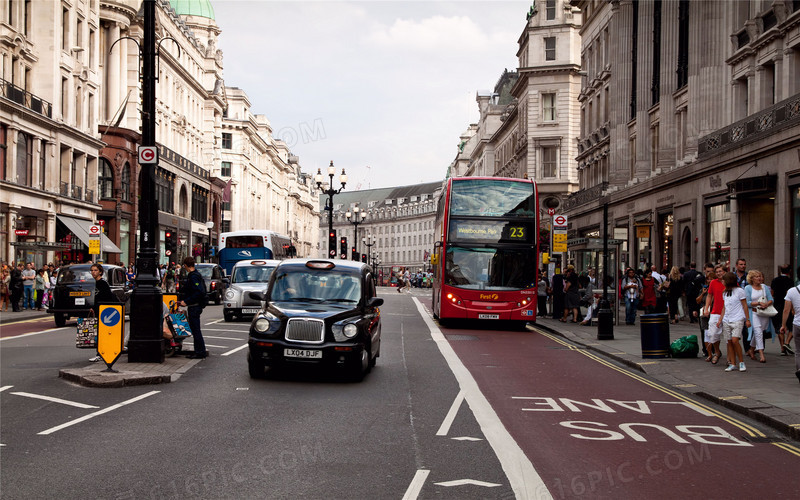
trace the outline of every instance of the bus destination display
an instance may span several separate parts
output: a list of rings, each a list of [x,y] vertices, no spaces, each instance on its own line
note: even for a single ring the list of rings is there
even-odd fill
[[[531,237],[529,229],[527,224],[521,224],[517,222],[493,221],[465,221],[451,220],[450,237],[451,240],[467,241],[494,242],[529,242]]]

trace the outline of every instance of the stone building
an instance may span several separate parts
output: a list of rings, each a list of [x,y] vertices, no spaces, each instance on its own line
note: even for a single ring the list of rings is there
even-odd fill
[[[660,267],[683,266],[693,261],[730,262],[746,257],[749,268],[761,269],[769,281],[780,264],[800,265],[797,235],[800,227],[800,74],[800,2],[786,0],[710,1],[609,0],[573,0],[571,4],[583,10],[582,46],[584,75],[581,93],[581,132],[579,143],[580,190],[567,200],[571,237],[602,236],[603,206],[608,205],[609,234],[622,241],[620,266],[642,267],[650,261]]]
[[[337,257],[342,257],[342,238],[346,238],[344,258],[352,259],[352,247],[356,247],[357,254],[369,255],[370,261],[375,261],[381,275],[388,279],[392,268],[408,268],[415,272],[429,269],[429,258],[433,248],[433,231],[437,202],[442,190],[442,181],[424,184],[355,191],[344,190],[333,197],[333,228],[336,233]],[[320,217],[319,222],[320,234],[318,255],[326,258],[328,250],[328,212],[325,208],[328,202],[328,195],[322,194],[319,200]],[[367,214],[363,219],[359,213],[363,211]],[[354,225],[353,220],[358,220],[360,224]]]

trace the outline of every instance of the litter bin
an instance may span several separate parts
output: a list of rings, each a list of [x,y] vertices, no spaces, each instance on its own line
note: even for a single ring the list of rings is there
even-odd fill
[[[641,332],[642,358],[665,358],[669,356],[669,322],[667,313],[658,313],[656,314],[645,314],[640,317]]]

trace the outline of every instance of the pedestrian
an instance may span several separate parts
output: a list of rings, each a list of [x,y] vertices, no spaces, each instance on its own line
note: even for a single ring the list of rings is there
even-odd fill
[[[697,265],[696,262],[691,262],[687,271],[683,275],[684,291],[687,304],[687,314],[691,323],[698,321],[699,313],[699,305],[696,299],[701,292],[705,283],[705,276],[696,269]]]
[[[626,321],[626,325],[634,325],[639,301],[642,294],[642,283],[636,274],[633,268],[626,268],[626,275],[623,279],[622,292],[625,298]]]
[[[547,313],[547,304],[549,292],[550,289],[545,270],[540,270],[539,279],[537,283],[538,316],[542,318],[546,317]]]
[[[117,302],[117,299],[111,290],[110,286],[107,281],[103,278],[104,273],[104,269],[102,265],[98,263],[93,263],[90,268],[90,272],[95,281],[95,288],[94,299],[92,308],[92,312],[95,316],[99,316],[99,312],[100,302],[109,303]]]
[[[670,271],[668,279],[665,283],[669,307],[669,315],[672,324],[677,324],[681,316],[679,312],[679,302],[684,292],[685,287],[682,280],[682,276],[679,270],[675,265]]]
[[[559,319],[562,317],[564,310],[564,302],[565,298],[564,291],[564,277],[559,270],[553,275],[551,283],[551,291],[553,299],[552,314],[553,319]]]
[[[780,332],[789,338],[794,337],[795,374],[800,382],[800,284],[789,289],[786,294],[782,317],[782,322]],[[788,320],[791,312],[794,316],[791,325],[791,331]],[[788,340],[786,345],[788,346]]]
[[[714,274],[715,278],[709,283],[703,310],[703,316],[708,318],[707,338],[713,348],[714,353],[712,357],[711,363],[716,365],[721,356],[720,342],[722,330],[721,329],[721,314],[723,311],[723,293],[725,289],[722,279],[725,273],[724,267],[718,263],[714,268]]]
[[[22,273],[24,291],[23,302],[23,309],[29,309],[33,310],[35,304],[34,295],[34,288],[36,272],[33,268],[33,264],[29,262],[26,266]]]
[[[714,344],[710,341],[708,332],[709,318],[699,313],[698,317],[698,321],[701,334],[700,338],[703,339],[703,353],[705,357],[705,361],[711,362],[716,354],[718,360],[720,353],[715,352]],[[708,291],[709,285],[715,278],[712,265],[712,270],[707,272],[705,276],[705,283],[704,283],[700,293],[695,299],[696,304],[702,306],[705,302]]]
[[[645,314],[654,314],[657,303],[656,298],[656,290],[655,280],[653,279],[651,270],[646,270],[644,278],[641,281],[641,285],[640,304]]]
[[[764,284],[764,274],[757,270],[752,270],[748,272],[747,280],[749,284],[745,289],[747,306],[748,306],[750,313],[751,328],[748,328],[748,338],[750,341],[750,347],[747,352],[748,356],[755,361],[755,351],[759,351],[759,362],[765,363],[766,359],[764,353],[764,340],[765,332],[774,335],[774,329],[769,317],[761,316],[757,315],[758,310],[765,309],[774,303],[773,297],[768,286]]]
[[[736,260],[735,272],[738,286],[744,289],[748,285],[747,278],[746,261],[743,257]]]
[[[187,271],[186,284],[180,288],[181,296],[179,305],[188,307],[187,317],[194,341],[194,352],[187,356],[192,359],[202,359],[208,356],[201,330],[200,320],[203,309],[207,303],[207,296],[206,287],[202,275],[195,269],[195,259],[188,255],[183,261],[182,267]]]
[[[578,278],[573,265],[568,265],[564,288],[565,298],[565,303],[564,312],[560,322],[566,322],[571,312],[573,317],[571,321],[573,323],[579,323],[578,318],[581,296],[580,298]]]
[[[0,311],[7,311],[10,303],[10,273],[8,268],[5,265],[2,270],[2,274],[0,276]]]
[[[738,371],[743,372],[747,370],[743,358],[743,349],[741,344],[743,327],[751,327],[748,311],[745,292],[738,284],[737,274],[730,272],[723,274],[723,281],[725,288],[723,295],[723,310],[717,325],[722,327],[722,334],[727,346],[728,365],[724,371],[728,372],[736,370],[736,364],[738,359]]]
[[[13,312],[20,312],[20,300],[23,294],[23,284],[22,273],[24,269],[23,263],[19,262],[16,267],[11,270],[10,275],[10,294],[12,309]]]
[[[45,280],[44,269],[39,269],[36,274],[34,282],[35,304],[37,312],[42,310],[42,302],[44,297],[45,287]]]
[[[165,274],[165,288],[166,292],[170,293],[174,293],[175,289],[175,264],[171,262],[167,268]]]
[[[781,329],[786,294],[794,285],[790,272],[790,265],[783,265],[778,267],[778,275],[772,280],[770,288],[774,299],[774,306],[779,313],[772,318],[773,326],[775,330],[779,331],[778,336],[782,357],[791,354],[791,348],[789,344],[792,335],[789,331],[789,338],[786,339]],[[793,323],[793,315],[790,313],[788,320],[789,324]],[[789,351],[786,350],[788,345]]]

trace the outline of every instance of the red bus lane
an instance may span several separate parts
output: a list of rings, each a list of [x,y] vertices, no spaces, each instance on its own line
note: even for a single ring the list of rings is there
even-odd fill
[[[43,317],[27,319],[16,321],[10,321],[0,325],[0,338],[13,337],[33,332],[38,332],[44,330],[55,329],[52,316]],[[71,325],[68,322],[67,329],[71,326],[74,329],[74,321]]]
[[[513,332],[441,329],[451,346],[469,371],[511,435],[529,458],[554,498],[590,498],[605,497],[628,498],[674,498],[679,495],[694,498],[763,495],[770,497],[795,497],[800,489],[800,478],[795,472],[800,465],[800,457],[773,444],[775,434],[755,428],[738,416],[724,414],[716,407],[701,401],[693,402],[677,390],[656,384],[642,376],[619,367],[591,353],[571,346],[558,337],[532,332]]]

